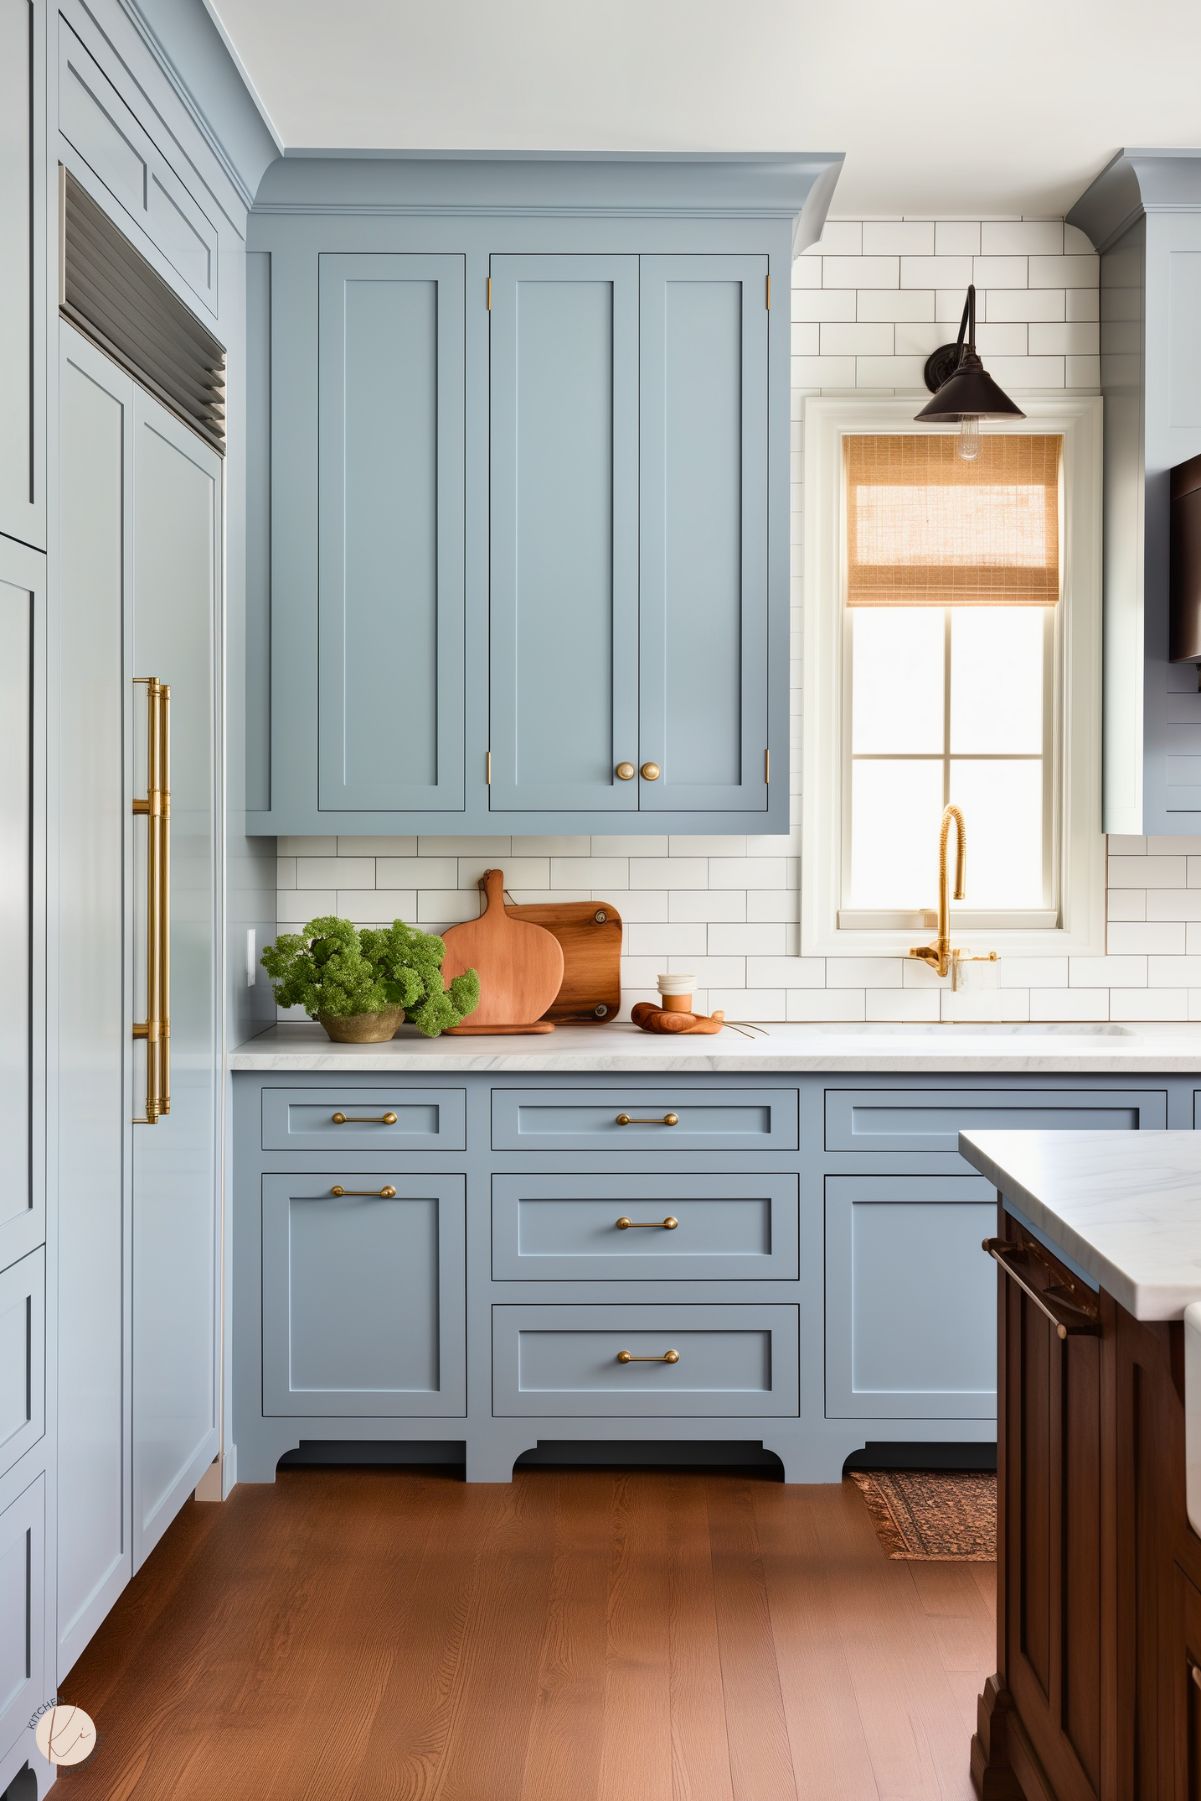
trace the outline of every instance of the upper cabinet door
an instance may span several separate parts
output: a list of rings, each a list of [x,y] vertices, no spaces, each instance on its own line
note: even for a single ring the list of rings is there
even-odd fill
[[[491,811],[536,810],[574,815],[637,809],[637,661],[638,257],[626,255],[534,255],[491,258],[491,730]]]
[[[641,258],[640,758],[643,770],[659,766],[658,777],[638,781],[642,811],[763,812],[767,808],[768,686],[768,258],[714,254]]]
[[[0,243],[3,247],[3,275],[0,279],[0,370],[3,374],[4,422],[0,434],[0,534],[45,548],[45,398],[46,394],[45,273],[46,159],[44,105],[44,12],[39,0],[0,0]]]
[[[320,257],[318,351],[319,411],[319,808],[404,813],[463,808],[464,633],[464,258],[456,255],[324,254]]]

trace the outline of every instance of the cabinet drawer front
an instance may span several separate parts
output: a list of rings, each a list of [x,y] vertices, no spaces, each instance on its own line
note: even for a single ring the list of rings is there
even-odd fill
[[[59,102],[61,131],[102,184],[153,243],[190,292],[214,316],[217,311],[218,234],[216,228],[151,140],[95,59],[64,20],[60,24]]]
[[[44,1667],[45,1479],[39,1475],[0,1515],[0,1760],[4,1759],[25,1732],[35,1709],[46,1700]]]
[[[1162,1091],[1113,1091],[1057,1090],[997,1091],[923,1088],[901,1089],[828,1089],[825,1101],[825,1144],[828,1152],[957,1153],[959,1132],[989,1129],[1057,1129],[1120,1130],[1163,1128],[1166,1124],[1166,1097]],[[964,1171],[971,1166],[957,1158]]]
[[[497,1416],[720,1418],[797,1415],[799,1386],[797,1309],[789,1306],[497,1306],[493,1314],[493,1412]],[[622,1350],[647,1361],[618,1361]],[[667,1351],[678,1352],[678,1361],[662,1361]]]
[[[0,1274],[0,1476],[43,1435],[45,1423],[45,1306],[44,1253],[40,1248]]]
[[[996,1411],[996,1277],[992,1263],[981,1251],[981,1241],[996,1229],[996,1193],[983,1177],[935,1176],[827,1177],[825,1193],[826,1414],[833,1418],[928,1419],[991,1419]]]
[[[262,1224],[263,1413],[267,1415],[378,1417],[448,1417],[465,1412],[465,1180],[460,1176],[403,1176],[392,1167],[372,1172],[292,1179],[281,1175],[263,1177]]]
[[[494,1280],[684,1280],[795,1279],[798,1273],[798,1178],[794,1175],[602,1176],[596,1175],[494,1175],[492,1187],[492,1244]]]
[[[493,1094],[493,1148],[507,1150],[678,1152],[682,1151],[793,1150],[798,1145],[798,1099],[796,1090],[722,1090],[690,1091],[691,1084],[642,1088],[630,1083],[604,1090],[495,1090]],[[675,1116],[675,1125],[663,1123],[669,1114]],[[621,1116],[628,1116],[629,1124],[618,1124]]]
[[[409,1086],[358,1088],[343,1084],[329,1090],[265,1088],[262,1093],[262,1148],[269,1150],[340,1152],[367,1151],[391,1157],[397,1152],[456,1151],[465,1149],[465,1091],[453,1089],[417,1088]]]

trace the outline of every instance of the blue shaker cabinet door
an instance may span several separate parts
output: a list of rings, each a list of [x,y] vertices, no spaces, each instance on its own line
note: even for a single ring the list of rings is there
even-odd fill
[[[466,1412],[465,1236],[465,1184],[462,1176],[408,1175],[386,1168],[370,1172],[263,1176],[262,1187],[263,1414],[267,1416],[354,1417],[450,1417]]]
[[[766,256],[684,255],[641,258],[640,759],[662,771],[655,780],[639,779],[643,811],[767,810],[768,324]]]
[[[319,284],[319,805],[325,811],[413,812],[463,809],[464,523],[464,258],[454,255],[322,254]]]
[[[627,812],[637,808],[639,781],[616,776],[618,763],[637,768],[637,653],[638,259],[630,255],[494,256],[491,260],[491,791],[491,811]]]

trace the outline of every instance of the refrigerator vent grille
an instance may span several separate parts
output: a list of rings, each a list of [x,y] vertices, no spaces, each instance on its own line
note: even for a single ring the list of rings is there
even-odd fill
[[[222,455],[225,449],[225,357],[221,346],[135,249],[69,171],[61,170],[60,312]]]

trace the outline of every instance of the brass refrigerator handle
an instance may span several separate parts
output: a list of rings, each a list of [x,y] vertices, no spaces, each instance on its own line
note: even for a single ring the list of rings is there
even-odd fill
[[[981,1247],[998,1265],[1008,1279],[1012,1281],[1054,1327],[1061,1341],[1071,1336],[1100,1334],[1100,1320],[1083,1306],[1070,1300],[1063,1302],[1061,1312],[1052,1303],[1052,1291],[1041,1292],[1023,1277],[1007,1259],[1005,1252],[1021,1256],[1024,1246],[999,1238],[985,1238]]]
[[[135,797],[132,803],[133,816],[147,819],[146,1019],[133,1023],[132,1038],[146,1042],[146,1113],[133,1123],[156,1124],[170,1109],[170,688],[155,677],[133,679],[147,690],[147,788],[145,797]]]

